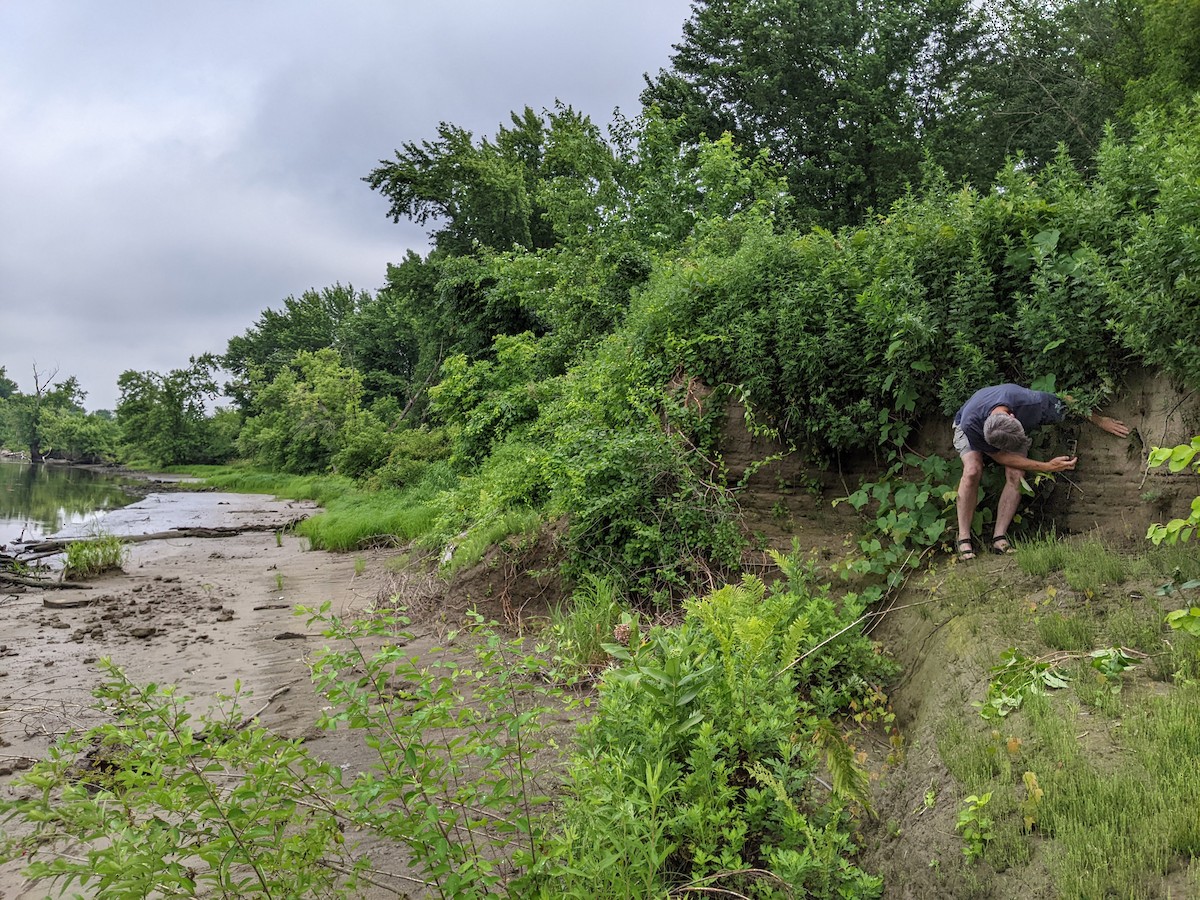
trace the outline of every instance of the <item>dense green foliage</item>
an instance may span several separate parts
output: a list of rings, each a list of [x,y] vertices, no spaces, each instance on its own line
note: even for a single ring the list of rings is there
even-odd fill
[[[1192,220],[1200,139],[1192,105],[1144,112],[1127,139],[1110,130],[1085,175],[1065,153],[1039,171],[1011,162],[988,190],[953,185],[937,166],[926,164],[922,183],[865,224],[833,230],[788,228],[793,198],[769,155],[746,153],[728,136],[679,149],[680,126],[653,115],[617,126],[610,144],[571,110],[515,117],[513,130],[478,152],[530,166],[521,179],[546,239],[494,248],[477,234],[461,255],[444,248],[391,267],[388,286],[376,297],[339,288],[307,293],[232,342],[224,363],[238,375],[239,412],[204,418],[201,402],[211,389],[211,360],[166,376],[126,372],[119,421],[125,438],[158,463],[220,458],[232,445],[255,465],[301,475],[337,472],[369,490],[406,490],[433,473],[420,516],[395,525],[399,540],[420,537],[433,545],[498,533],[496,523],[529,512],[569,522],[567,574],[610,573],[641,597],[664,599],[734,575],[746,540],[737,522],[737,486],[727,480],[715,441],[727,397],[748,404],[759,425],[819,456],[866,452],[891,467],[895,486],[870,490],[868,507],[887,539],[863,545],[877,575],[922,547],[938,544],[952,471],[930,471],[912,497],[901,488],[914,474],[904,447],[915,425],[931,415],[950,415],[979,384],[1011,380],[1068,390],[1088,409],[1113,393],[1130,366],[1153,366],[1194,384],[1200,249]],[[475,170],[440,158],[476,152],[459,139],[433,148],[408,148],[403,172],[436,165],[440,179]],[[376,173],[401,214],[423,208],[387,165]],[[387,531],[389,517],[345,531],[371,541]],[[451,192],[458,198],[480,188],[464,176]]]
[[[969,118],[974,110],[963,103],[968,69],[983,50],[982,23],[964,1],[835,3],[783,0],[755,4],[741,0],[706,0],[696,4],[668,69],[651,81],[641,98],[646,105],[657,104],[668,118],[681,117],[692,137],[703,135],[713,140],[728,131],[746,148],[766,147],[787,175],[800,221],[831,226],[859,223],[871,209],[884,209],[903,192],[906,180],[916,177],[923,152],[941,160],[963,129],[954,117]],[[987,178],[1004,159],[984,142],[976,141],[971,149],[991,154]]]
[[[218,362],[210,355],[189,359],[189,367],[166,373],[125,371],[118,379],[120,394],[116,413],[123,441],[155,466],[169,466],[184,463],[223,462],[230,457],[238,423],[228,414],[209,415],[206,405],[219,393],[213,376]]]
[[[4,367],[0,366],[0,447],[23,454],[35,461],[54,458],[80,462],[104,462],[113,460],[118,456],[119,432],[111,414],[104,411],[88,414],[81,405],[86,395],[73,375],[59,379],[57,369],[48,373],[39,371],[35,364],[33,368],[32,391],[21,392],[17,383],[6,376]]]
[[[1195,61],[1197,14],[1194,2],[988,0],[980,3],[948,0],[846,2],[699,0],[667,68],[649,80],[641,100],[684,122],[683,135],[714,138],[728,131],[747,149],[767,148],[786,173],[800,223],[833,227],[864,222],[872,211],[881,212],[919,180],[922,161],[930,159],[958,180],[986,189],[1007,158],[1021,154],[1034,169],[1053,161],[1061,144],[1077,165],[1089,167],[1109,119],[1127,122],[1148,103],[1170,104],[1200,88]]]
[[[777,557],[788,579],[769,590],[753,576],[686,604],[686,619],[676,628],[625,627],[624,642],[607,648],[623,665],[605,672],[596,717],[582,731],[561,824],[535,879],[542,897],[662,897],[699,884],[738,896],[777,898],[793,896],[870,898],[880,895],[881,882],[852,865],[854,817],[863,813],[868,775],[858,768],[851,745],[830,719],[854,705],[870,706],[871,681],[890,672],[888,663],[861,633],[847,629],[862,609],[850,604],[839,609],[796,561]],[[830,783],[813,776],[828,771]]]

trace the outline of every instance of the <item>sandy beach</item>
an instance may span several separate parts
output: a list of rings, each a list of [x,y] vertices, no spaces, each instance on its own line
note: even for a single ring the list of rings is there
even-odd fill
[[[345,614],[367,607],[377,596],[385,557],[383,551],[337,554],[309,551],[305,539],[274,531],[314,511],[312,504],[237,493],[157,492],[105,518],[104,529],[116,535],[146,534],[179,527],[268,526],[228,537],[157,540],[131,544],[124,571],[92,580],[85,589],[0,593],[0,792],[11,792],[13,775],[43,756],[56,736],[94,721],[90,693],[101,677],[96,661],[107,656],[138,683],[176,684],[204,709],[213,695],[232,693],[236,679],[254,696],[244,704],[253,710],[272,696],[260,719],[281,736],[329,739],[314,729],[317,705],[304,657],[320,640],[292,610],[331,601],[334,611]],[[16,863],[0,867],[0,900],[46,897],[46,887],[28,884]]]

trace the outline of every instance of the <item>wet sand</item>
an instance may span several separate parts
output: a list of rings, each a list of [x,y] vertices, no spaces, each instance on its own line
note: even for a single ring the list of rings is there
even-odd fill
[[[102,678],[96,660],[108,657],[138,683],[176,684],[203,709],[214,695],[232,693],[236,679],[254,696],[244,703],[248,715],[275,693],[283,691],[262,713],[263,722],[285,737],[311,736],[317,706],[304,657],[320,640],[293,611],[296,605],[317,606],[328,599],[339,614],[367,607],[375,599],[385,556],[381,553],[332,554],[307,550],[305,539],[267,529],[218,538],[176,538],[132,544],[123,572],[94,579],[86,589],[10,593],[0,585],[0,795],[10,793],[13,774],[44,754],[56,736],[94,721],[90,693]],[[182,527],[267,525],[277,529],[315,510],[311,504],[251,495],[179,492],[153,494],[104,518],[105,531],[119,535],[147,534]],[[46,897],[46,886],[36,887],[20,876],[18,864],[0,865],[0,900]]]

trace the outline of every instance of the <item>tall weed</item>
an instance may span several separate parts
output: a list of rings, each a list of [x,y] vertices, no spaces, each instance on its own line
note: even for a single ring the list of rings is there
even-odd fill
[[[558,830],[550,838],[546,859],[529,877],[539,896],[658,896],[696,884],[720,892],[765,891],[764,897],[800,892],[819,897],[876,897],[882,884],[853,866],[852,814],[866,802],[865,780],[843,735],[829,720],[868,690],[866,680],[890,671],[889,664],[802,570],[794,564],[792,583],[769,589],[753,576],[687,603],[685,619],[678,627],[631,631],[628,643],[606,648],[622,665],[604,673],[596,717],[583,729]],[[820,766],[833,772],[832,794],[813,778]]]
[[[46,760],[36,764],[18,780],[34,790],[0,801],[0,816],[25,822],[24,835],[0,842],[0,859],[25,859],[27,877],[68,889],[76,885],[100,897],[309,896],[329,894],[337,884],[354,887],[356,866],[342,833],[340,769],[308,756],[301,742],[281,739],[257,725],[249,727],[242,721],[240,689],[197,720],[187,711],[188,699],[169,687],[134,685],[117,667],[104,662],[105,678],[95,697],[111,721],[59,740]]]
[[[424,886],[442,898],[461,900],[503,896],[512,876],[540,863],[547,805],[535,786],[534,758],[545,751],[553,759],[544,720],[574,706],[538,680],[541,663],[476,619],[462,654],[436,649],[419,658],[404,647],[412,640],[400,615],[353,623],[330,615],[328,606],[307,613],[333,643],[312,660],[313,680],[328,700],[318,725],[358,731],[376,759],[354,775],[311,755],[302,741],[281,739],[240,710],[240,686],[211,711],[193,719],[188,699],[171,687],[134,685],[118,668],[103,662],[106,679],[95,695],[109,722],[59,740],[49,757],[18,778],[19,791],[0,801],[0,820],[22,822],[22,831],[0,835],[0,861],[24,860],[29,878],[105,897],[340,897],[354,895],[363,882],[400,877],[399,896],[415,878],[376,871],[352,835],[360,831],[401,848]]]
[[[616,581],[588,573],[572,593],[569,601],[556,607],[551,617],[549,632],[552,637],[556,653],[569,668],[587,673],[596,673],[611,659],[604,647],[605,643],[622,642],[613,634],[621,619],[623,610]]]

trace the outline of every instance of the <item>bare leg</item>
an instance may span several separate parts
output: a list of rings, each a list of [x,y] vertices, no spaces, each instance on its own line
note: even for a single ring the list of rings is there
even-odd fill
[[[976,451],[968,451],[962,454],[963,470],[957,493],[957,503],[958,539],[963,540],[969,539],[971,535],[971,527],[979,496],[979,487],[983,469],[983,455]]]
[[[1023,472],[1019,469],[1005,467],[1006,482],[1000,497],[995,524],[994,536],[1004,536],[1012,522],[1019,506],[1020,498],[1020,485]]]

